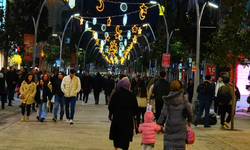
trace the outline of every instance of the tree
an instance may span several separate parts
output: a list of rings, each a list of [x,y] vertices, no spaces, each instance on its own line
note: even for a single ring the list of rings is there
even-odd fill
[[[247,7],[248,0],[240,0],[236,1],[232,0],[228,0],[223,2],[224,10],[222,10],[223,14],[226,14],[225,18],[224,18],[222,26],[220,28],[219,32],[215,33],[212,41],[206,45],[211,49],[212,54],[207,54],[207,58],[213,62],[214,64],[229,67],[231,67],[233,71],[233,81],[235,84],[235,78],[236,64],[238,63],[242,65],[249,65],[250,55],[249,57],[250,51],[249,47],[250,45],[249,41],[250,37],[250,31],[248,27],[250,26],[250,18],[249,11]],[[231,129],[234,130],[234,117],[235,99],[235,95],[233,95],[232,114]],[[233,86],[233,87],[235,91],[235,86]]]

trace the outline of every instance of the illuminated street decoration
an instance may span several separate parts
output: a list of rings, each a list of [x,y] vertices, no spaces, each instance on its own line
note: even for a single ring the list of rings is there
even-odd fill
[[[119,42],[119,46],[122,47],[120,46],[124,46],[123,43],[124,42]]]
[[[115,39],[119,39],[120,34],[119,36],[119,34],[115,34]]]
[[[107,26],[110,27],[111,25],[111,23],[112,21],[110,16],[107,21]]]
[[[83,25],[84,21],[83,17],[81,17],[80,21],[80,25]]]
[[[127,38],[130,39],[131,39],[131,31],[129,29],[127,33]]]
[[[97,39],[96,40],[96,45],[99,45],[99,41],[101,40]]]
[[[105,45],[105,41],[104,43],[105,40],[101,40],[101,46],[104,46]]]
[[[68,0],[68,3],[71,9],[73,9],[75,6],[75,0]]]
[[[97,18],[94,17],[93,20],[92,24],[93,22],[93,25],[96,25],[97,21]]]
[[[98,33],[96,32],[94,32],[94,37],[93,37],[95,40],[98,39]]]
[[[132,33],[137,33],[138,32],[138,28],[135,24],[132,28]]]
[[[140,18],[142,20],[144,20],[146,16],[145,15],[147,14],[147,10],[148,8],[145,4],[144,2],[140,7],[139,19]]]
[[[127,4],[125,2],[120,4],[120,8],[122,12],[126,12],[128,8]]]
[[[116,28],[116,34],[119,34],[119,36],[122,32],[122,30],[120,30],[120,25],[117,25]]]
[[[141,35],[142,33],[142,28],[140,26],[138,30],[138,35]]]
[[[109,42],[110,40],[110,36],[109,36],[104,39]]]
[[[137,36],[135,34],[133,38],[133,43],[137,43]]]
[[[127,46],[127,39],[124,39],[124,46]]]
[[[119,37],[119,41],[123,41],[123,36],[121,34]]]
[[[126,26],[127,22],[127,17],[128,19],[127,14],[125,14],[123,18],[123,25]]]
[[[96,6],[97,11],[102,12],[103,11],[105,6],[103,0],[99,0],[99,6]]]
[[[105,32],[104,35],[105,39],[107,37],[109,37],[109,33],[107,32]]]
[[[101,29],[102,31],[106,31],[106,25],[104,24],[102,24]]]
[[[89,22],[87,20],[85,23],[85,29],[87,30],[89,27]]]

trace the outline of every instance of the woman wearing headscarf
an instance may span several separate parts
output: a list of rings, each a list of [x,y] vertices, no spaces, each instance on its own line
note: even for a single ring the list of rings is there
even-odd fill
[[[115,149],[116,150],[120,148],[124,150],[128,150],[129,146],[129,144],[132,140],[133,136],[134,122],[133,118],[137,113],[138,105],[137,100],[135,95],[129,91],[131,86],[130,82],[126,80],[120,80],[117,85],[118,90],[114,94],[111,98],[108,109],[113,116],[113,119],[110,128],[110,132],[109,139],[113,141]]]
[[[174,149],[179,150],[185,150],[187,135],[187,124],[190,128],[191,126],[191,122],[193,118],[191,105],[184,94],[184,90],[182,89],[180,83],[176,80],[171,83],[170,87],[170,91],[169,95],[165,96],[163,96],[164,103],[161,114],[157,122],[157,124],[161,125],[163,126],[165,122],[164,144],[164,150]],[[185,120],[187,116],[188,120]]]

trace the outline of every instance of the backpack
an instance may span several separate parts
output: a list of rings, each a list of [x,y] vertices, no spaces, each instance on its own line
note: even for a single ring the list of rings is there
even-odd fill
[[[228,103],[231,101],[232,97],[230,94],[231,93],[225,92],[227,93],[222,93],[222,90],[223,86],[219,89],[217,97],[219,100],[219,102],[223,104],[224,105],[230,104]]]
[[[200,93],[206,93],[207,89],[207,85],[208,86],[206,82],[203,82],[200,86],[200,90],[199,88]]]

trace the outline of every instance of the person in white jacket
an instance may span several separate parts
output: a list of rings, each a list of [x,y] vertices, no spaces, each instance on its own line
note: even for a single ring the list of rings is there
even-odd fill
[[[76,97],[78,92],[80,91],[81,87],[80,79],[76,76],[75,75],[76,71],[73,69],[71,69],[69,75],[63,78],[61,85],[61,89],[64,94],[65,100],[66,118],[67,118],[66,122],[72,124],[73,124],[74,113],[75,111]],[[69,103],[70,104],[70,108],[71,112],[69,117]]]
[[[219,76],[218,79],[218,81],[215,86],[215,91],[214,106],[214,112],[219,115],[219,109],[218,111],[219,103],[219,99],[217,98],[218,92],[220,87],[224,85],[222,76]]]

